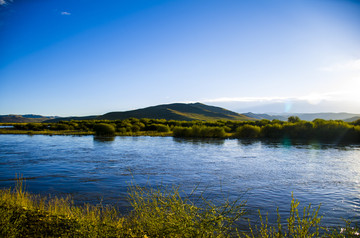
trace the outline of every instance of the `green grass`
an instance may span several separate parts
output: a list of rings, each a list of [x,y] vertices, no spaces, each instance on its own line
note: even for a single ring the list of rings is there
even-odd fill
[[[183,198],[178,189],[166,190],[141,188],[135,185],[130,187],[129,198],[133,209],[129,216],[123,216],[113,207],[108,207],[100,205],[91,205],[75,206],[69,198],[53,198],[49,199],[28,193],[24,188],[24,182],[20,179],[14,189],[6,189],[0,190],[0,237],[228,237],[235,228],[235,223],[244,213],[244,203],[226,201],[222,206],[217,206],[201,197],[196,206],[189,197]]]
[[[302,215],[299,211],[299,202],[292,197],[289,216],[285,221],[281,219],[279,212],[276,226],[269,225],[267,215],[264,219],[260,212],[258,225],[253,226],[249,220],[249,232],[238,232],[236,228],[238,223],[244,220],[245,208],[245,202],[237,201],[226,201],[221,205],[216,205],[200,196],[194,201],[194,197],[181,194],[178,188],[166,189],[156,189],[134,185],[130,186],[129,198],[132,209],[129,215],[123,216],[113,206],[91,205],[75,206],[70,198],[48,198],[26,192],[23,179],[19,179],[15,189],[0,189],[0,237],[145,237],[244,237],[248,238],[263,237],[320,237],[359,237],[360,228],[346,220],[344,227],[327,229],[321,226],[321,218],[318,214],[320,207],[314,209],[309,205],[303,208]]]

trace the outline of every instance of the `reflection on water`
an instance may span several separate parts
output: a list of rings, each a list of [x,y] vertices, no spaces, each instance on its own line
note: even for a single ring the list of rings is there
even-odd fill
[[[335,225],[342,224],[341,218],[349,218],[360,222],[360,145],[340,145],[290,141],[270,141],[225,139],[184,139],[168,137],[106,137],[80,136],[0,135],[0,187],[9,187],[14,185],[15,174],[22,174],[27,180],[27,187],[31,192],[44,194],[63,195],[71,194],[77,203],[87,202],[98,203],[101,197],[104,204],[114,204],[126,212],[129,208],[127,198],[128,184],[134,181],[141,186],[151,185],[180,186],[181,191],[189,193],[196,187],[198,192],[213,200],[225,198],[235,199],[243,195],[248,200],[249,218],[258,219],[257,210],[261,209],[263,213],[269,212],[269,221],[276,221],[275,211],[278,206],[282,217],[287,217],[292,191],[303,206],[311,202],[315,207],[321,203],[320,215],[324,216],[324,225]]]
[[[0,125],[0,129],[10,129],[15,127],[11,125]]]
[[[181,144],[188,143],[196,145],[212,144],[215,145],[222,145],[225,143],[225,139],[213,138],[178,138],[174,137],[173,140],[176,142]]]
[[[93,138],[95,142],[101,142],[99,143],[104,142],[111,142],[115,141],[115,136],[94,136]]]
[[[257,143],[259,143],[259,140],[253,139],[238,139],[237,141],[240,146],[251,146]]]

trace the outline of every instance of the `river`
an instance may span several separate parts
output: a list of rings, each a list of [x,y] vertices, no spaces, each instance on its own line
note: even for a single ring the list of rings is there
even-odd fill
[[[343,225],[342,218],[351,219],[356,222],[360,222],[360,145],[345,145],[323,144],[315,142],[309,143],[295,143],[287,140],[281,141],[254,141],[230,139],[218,140],[183,139],[168,137],[117,137],[106,139],[89,136],[0,135],[0,188],[14,186],[16,174],[25,177],[28,191],[45,195],[60,196],[71,195],[78,205],[84,202],[110,204],[116,205],[125,212],[130,208],[127,199],[128,186],[133,182],[141,186],[179,186],[180,190],[189,193],[196,187],[196,193],[203,193],[208,199],[218,202],[226,198],[247,200],[248,217],[256,220],[258,208],[264,214],[269,213],[270,221],[274,223],[277,206],[283,218],[288,214],[292,191],[302,207],[311,203],[316,207],[321,204],[320,215],[324,216],[322,224],[328,226]]]

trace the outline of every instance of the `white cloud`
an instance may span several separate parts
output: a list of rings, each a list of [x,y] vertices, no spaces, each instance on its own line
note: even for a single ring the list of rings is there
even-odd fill
[[[347,93],[344,91],[337,91],[339,92],[317,93],[312,93],[308,95],[301,96],[295,97],[224,97],[220,98],[208,99],[201,100],[202,102],[211,103],[226,103],[230,102],[251,103],[273,103],[278,102],[299,101],[306,101],[309,103],[313,104],[317,104],[321,102],[322,101],[334,101],[341,100],[343,95]]]
[[[206,102],[259,102],[276,101],[283,101],[289,99],[285,97],[221,97],[223,98],[207,99],[201,101]]]
[[[71,15],[71,13],[64,11],[65,12],[61,12],[61,15]],[[0,1],[1,1],[2,0],[0,0]]]
[[[0,0],[0,5],[4,5],[7,4],[5,0]]]
[[[360,71],[360,59],[355,59],[357,60],[348,60],[350,61],[335,64],[325,67],[320,68],[321,71],[332,72],[336,72],[353,71]]]

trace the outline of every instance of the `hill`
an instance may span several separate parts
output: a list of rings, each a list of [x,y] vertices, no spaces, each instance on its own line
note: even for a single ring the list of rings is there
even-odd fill
[[[122,112],[111,112],[98,117],[96,118],[99,119],[115,120],[118,119],[126,119],[131,117],[138,118],[167,119],[165,120],[182,120],[186,121],[195,120],[202,120],[206,121],[215,120],[254,120],[254,119],[241,114],[236,113],[219,107],[211,106],[199,103],[192,103],[188,104],[182,103],[176,103],[172,104],[167,104],[155,106],[134,110]]]
[[[283,121],[286,121],[288,117],[280,115],[276,115],[262,114],[257,114],[250,112],[246,113],[243,113],[244,116],[245,114],[245,116],[259,120],[265,119],[269,120],[273,120],[275,119]]]
[[[299,116],[300,119],[304,120],[311,121],[318,118],[320,119],[329,120],[344,120],[352,117],[359,116],[358,114],[344,113],[306,113],[296,114],[296,113],[292,115]]]
[[[360,115],[358,114],[344,113],[291,113],[271,114],[272,115],[266,114],[260,114],[254,113],[248,112],[250,113],[243,113],[243,115],[260,120],[262,119],[266,119],[271,120],[276,119],[284,121],[287,121],[288,117],[293,116],[298,116],[301,120],[312,121],[315,119],[334,120],[342,120],[350,122],[355,120],[360,117]]]
[[[343,121],[349,122],[353,122],[356,121],[360,119],[360,116],[354,116],[356,117],[349,118]]]
[[[0,123],[27,123],[38,122],[42,122],[50,119],[54,119],[56,117],[50,117],[38,115],[28,114],[26,115],[0,115]]]
[[[53,119],[43,121],[46,123],[50,123],[49,122],[53,123],[61,121],[65,121],[78,120],[95,120],[99,117],[97,116],[85,116],[81,117],[60,117]]]
[[[178,120],[184,121],[199,120],[205,121],[224,120],[240,120],[244,121],[251,120],[255,120],[255,119],[244,115],[227,110],[223,108],[212,106],[207,105],[199,103],[175,103],[171,104],[167,104],[148,107],[140,109],[133,110],[120,112],[110,112],[103,115],[97,116],[73,117],[66,117],[53,119],[45,121],[46,122],[71,121],[69,120],[121,120],[129,118],[144,118],[155,119]]]

